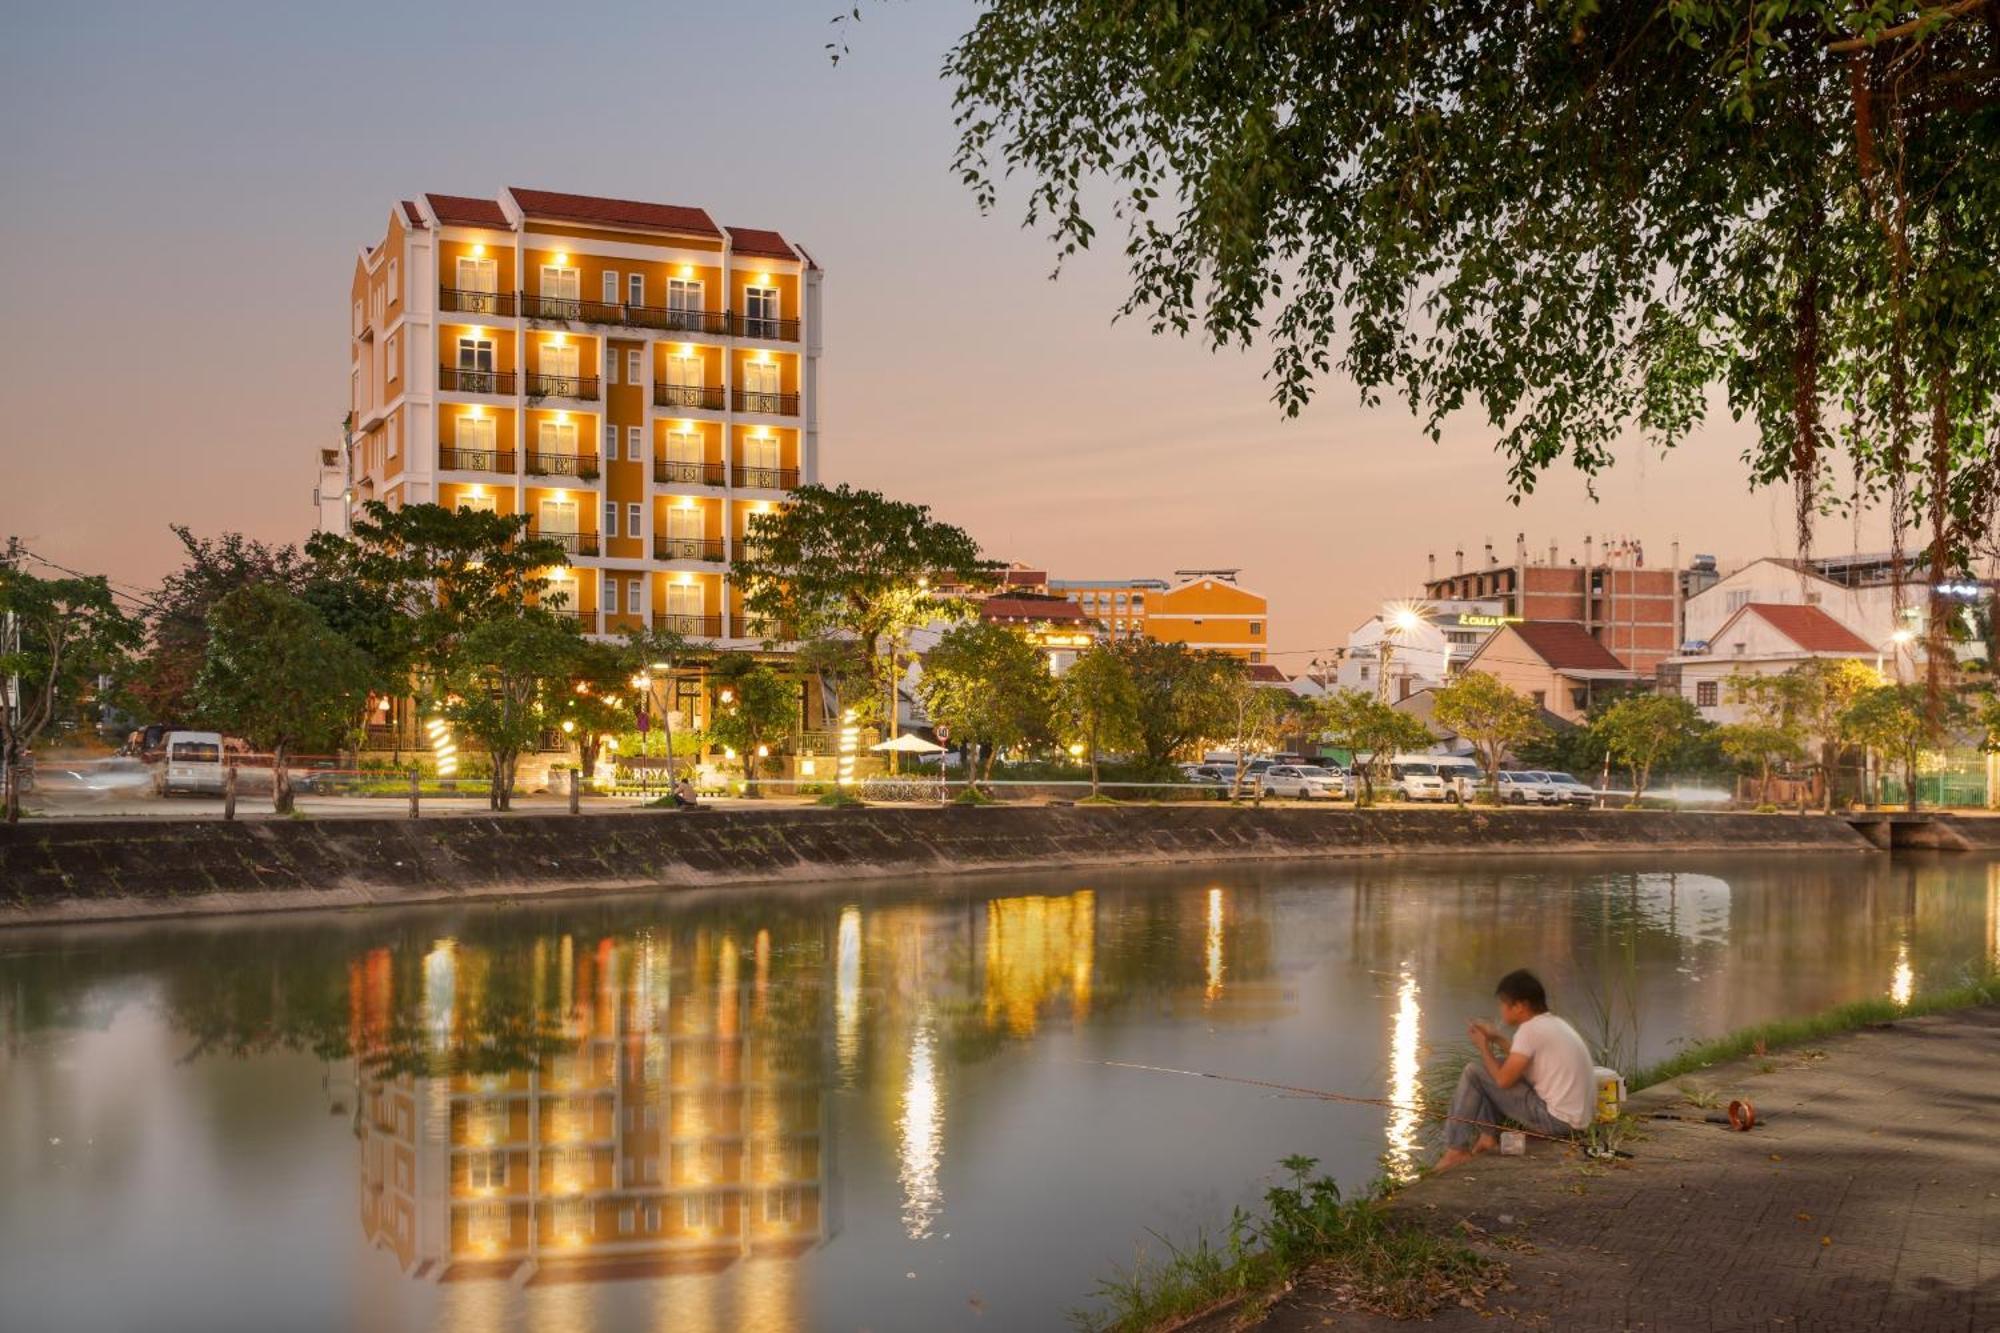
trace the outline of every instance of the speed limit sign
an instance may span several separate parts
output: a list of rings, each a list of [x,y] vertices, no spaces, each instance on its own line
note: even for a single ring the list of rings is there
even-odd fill
[[[950,730],[948,724],[939,723],[934,730],[939,743],[944,744],[949,742]]]

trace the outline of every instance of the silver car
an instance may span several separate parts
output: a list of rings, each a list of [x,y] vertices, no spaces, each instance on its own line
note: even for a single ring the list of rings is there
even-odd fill
[[[1280,797],[1337,799],[1347,795],[1346,777],[1337,771],[1309,765],[1273,765],[1258,778],[1263,794]]]
[[[1500,771],[1496,776],[1496,788],[1499,801],[1509,804],[1555,804],[1562,798],[1543,775],[1534,771]]]
[[[1599,794],[1596,790],[1581,782],[1568,773],[1559,771],[1540,771],[1539,776],[1546,780],[1554,794],[1555,802],[1589,808],[1597,802]]]

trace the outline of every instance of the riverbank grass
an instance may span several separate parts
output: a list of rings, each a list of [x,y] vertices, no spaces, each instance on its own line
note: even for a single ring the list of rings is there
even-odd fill
[[[1666,1060],[1641,1070],[1628,1081],[1632,1091],[1685,1077],[1713,1065],[1810,1043],[1833,1035],[1913,1017],[1990,1004],[2000,1004],[2000,972],[1959,986],[1918,995],[1905,1004],[1886,996],[1857,1001],[1802,1018],[1780,1020],[1739,1030],[1716,1039],[1693,1045]]]
[[[1324,1270],[1356,1308],[1401,1318],[1420,1318],[1488,1289],[1502,1273],[1463,1245],[1387,1217],[1385,1193],[1380,1188],[1361,1198],[1343,1199],[1333,1179],[1313,1175],[1317,1159],[1294,1155],[1281,1162],[1291,1180],[1266,1191],[1264,1214],[1254,1217],[1237,1208],[1220,1243],[1203,1234],[1183,1247],[1156,1235],[1165,1252],[1162,1258],[1141,1257],[1133,1267],[1101,1282],[1096,1294],[1101,1308],[1073,1314],[1073,1323],[1087,1333],[1134,1333],[1174,1327],[1239,1301],[1273,1299],[1287,1278],[1309,1266]]]

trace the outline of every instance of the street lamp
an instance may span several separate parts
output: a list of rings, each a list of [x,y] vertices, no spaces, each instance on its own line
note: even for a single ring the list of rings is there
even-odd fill
[[[1399,604],[1385,609],[1382,632],[1378,640],[1378,697],[1384,702],[1390,702],[1388,675],[1396,638],[1411,633],[1427,621],[1422,608],[1407,604]]]

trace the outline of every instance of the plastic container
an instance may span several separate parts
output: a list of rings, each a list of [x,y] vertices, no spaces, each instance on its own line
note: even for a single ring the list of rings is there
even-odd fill
[[[1499,1151],[1502,1156],[1524,1156],[1526,1151],[1526,1134],[1520,1131],[1507,1130],[1500,1133],[1499,1140]]]
[[[1627,1094],[1627,1087],[1623,1077],[1617,1070],[1607,1067],[1599,1066],[1594,1069],[1596,1091],[1595,1108],[1595,1122],[1608,1123],[1617,1120]]]

